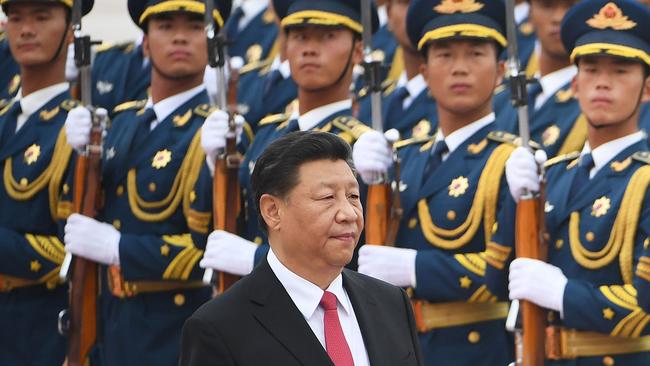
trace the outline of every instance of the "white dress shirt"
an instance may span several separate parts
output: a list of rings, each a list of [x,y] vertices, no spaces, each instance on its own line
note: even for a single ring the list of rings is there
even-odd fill
[[[619,153],[630,146],[646,138],[645,135],[641,130],[634,133],[605,143],[592,150],[591,149],[588,142],[586,142],[581,152],[581,156],[591,152],[594,163],[594,167],[590,171],[590,178],[592,178]]]
[[[482,128],[494,122],[495,120],[495,115],[493,112],[455,131],[445,138],[441,130],[438,130],[435,140],[436,143],[440,141],[444,140],[448,148],[448,153],[443,154],[442,159],[443,161],[464,142]]]
[[[352,102],[349,98],[344,100],[332,103],[316,108],[300,116],[296,108],[289,119],[298,119],[299,127],[301,131],[307,131],[312,129],[320,122],[329,116],[339,111],[346,109],[350,109],[352,106]]]
[[[515,5],[514,12],[515,23],[519,25],[520,24],[528,17],[530,9],[530,4],[526,1],[524,1],[519,4]]]
[[[539,80],[542,87],[542,92],[535,98],[535,109],[538,109],[556,93],[561,88],[574,78],[577,73],[577,68],[574,64],[548,74],[544,76]]]
[[[18,116],[16,122],[16,131],[17,133],[30,116],[52,100],[53,98],[70,89],[68,82],[64,82],[49,86],[31,93],[26,96],[22,96],[22,87],[18,92],[14,99],[15,103],[20,103],[21,108],[21,112]]]
[[[404,110],[408,109],[413,102],[421,93],[427,89],[427,85],[425,80],[422,74],[418,74],[410,80],[407,80],[407,76],[405,70],[400,76],[397,83],[396,87],[405,87],[409,94],[403,101],[402,105]]]
[[[278,54],[274,59],[269,69],[269,73],[275,71],[275,70],[279,70],[283,78],[283,79],[287,79],[292,76],[291,75],[291,71],[290,66],[288,59],[281,61],[280,57]]]
[[[241,7],[243,11],[243,14],[238,23],[238,30],[242,30],[262,11],[266,9],[268,4],[268,0],[246,0],[242,2]]]
[[[144,108],[154,107],[153,108],[156,115],[156,120],[152,121],[150,125],[150,130],[152,130],[168,117],[172,113],[182,105],[201,92],[205,90],[205,86],[202,84],[200,85],[188,90],[164,99],[155,104],[154,105],[150,96]]]
[[[324,326],[324,311],[319,305],[324,292],[321,288],[294,273],[282,264],[271,249],[266,256],[271,269],[283,286],[296,306],[303,316],[323,347],[326,349]],[[342,275],[338,275],[326,290],[337,296],[337,310],[342,329],[353,358],[354,366],[369,366],[369,359],[355,312],[348,295],[342,283]]]

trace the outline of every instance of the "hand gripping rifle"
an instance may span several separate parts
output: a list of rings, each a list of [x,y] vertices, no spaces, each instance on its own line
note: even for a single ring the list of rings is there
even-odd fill
[[[226,53],[227,40],[223,29],[217,33],[213,16],[214,4],[213,0],[206,0],[205,25],[208,49],[209,65],[217,70],[217,98],[216,105],[220,109],[229,113],[229,130],[226,136],[226,150],[216,159],[213,186],[213,225],[216,230],[224,230],[236,234],[238,230],[238,219],[241,208],[240,190],[238,176],[241,160],[237,150],[236,133],[236,126],[234,118],[237,108],[237,93],[238,69],[241,65],[231,68],[230,78],[227,82],[225,67],[228,65]],[[237,276],[221,272],[216,280],[212,269],[207,269],[204,273],[203,282],[207,284],[215,284],[217,293],[222,293],[240,278]]]
[[[81,34],[82,8],[82,0],[75,0],[73,4],[72,17],[74,36],[75,63],[79,71],[79,85],[82,105],[91,111],[92,121],[89,144],[85,147],[85,151],[78,155],[74,176],[73,206],[74,211],[89,217],[95,217],[101,203],[101,159],[103,131],[108,121],[107,112],[102,109],[96,110],[92,107],[91,92],[91,47],[101,42],[91,41],[90,36]],[[69,308],[59,314],[59,332],[68,336],[67,365],[72,366],[80,366],[87,363],[89,353],[97,340],[97,298],[99,290],[98,281],[98,264],[80,257],[73,258],[71,254],[67,252],[60,270],[60,277],[69,280]]]
[[[545,311],[540,307],[528,301],[519,301],[515,300],[511,307],[506,327],[515,333],[516,366],[544,366],[545,332]],[[543,198],[543,188],[539,192],[526,192],[520,197],[516,211],[515,251],[518,258],[529,258],[545,260],[546,254],[546,244],[543,237],[544,225]],[[508,52],[507,68],[508,72],[512,103],[518,113],[519,129],[521,145],[526,148],[531,149],[529,144],[530,138],[528,115],[528,98],[526,86],[526,75],[521,69],[518,57],[516,26],[514,15],[514,0],[506,0]],[[517,323],[517,313],[521,321]]]
[[[365,234],[366,238],[366,243],[382,245],[394,245],[395,240],[402,215],[399,187],[400,177],[400,164],[397,152],[393,148],[393,159],[395,170],[395,180],[391,183],[385,174],[378,175],[374,183],[369,185],[368,191]],[[381,77],[382,61],[373,57],[371,41],[372,41],[372,7],[371,0],[361,0],[363,32],[364,58],[364,74],[371,99],[372,123],[372,128],[383,133],[383,124],[381,110],[381,102],[382,85]],[[399,138],[399,133],[395,130],[386,132],[386,138],[392,146]]]

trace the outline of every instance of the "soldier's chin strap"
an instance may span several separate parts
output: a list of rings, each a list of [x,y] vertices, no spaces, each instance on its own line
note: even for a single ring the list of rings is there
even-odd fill
[[[61,53],[66,39],[71,26],[71,17],[67,15],[66,19],[66,23],[63,34],[61,38],[58,46],[56,51],[54,55],[47,63],[49,64],[54,63]]]
[[[345,77],[347,73],[350,68],[352,57],[354,53],[355,48],[357,41],[357,37],[353,35],[353,40],[350,52],[344,68],[337,79],[333,82],[328,85],[317,88],[316,88],[309,90],[315,92],[327,89],[336,85],[341,82],[344,77]]]

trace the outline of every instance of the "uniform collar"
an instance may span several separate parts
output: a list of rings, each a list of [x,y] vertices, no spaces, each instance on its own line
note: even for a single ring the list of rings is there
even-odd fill
[[[26,96],[22,96],[22,87],[18,92],[15,101],[20,103],[22,112],[21,115],[28,117],[40,109],[58,95],[69,90],[69,85],[67,82],[63,82],[46,87],[36,91]]]
[[[530,6],[528,2],[522,2],[519,4],[515,5],[514,12],[515,23],[520,24],[527,18],[529,14]]]
[[[281,263],[271,248],[267,255],[267,260],[271,269],[283,286],[291,298],[294,303],[305,319],[310,319],[318,307],[324,292],[321,288],[309,281],[297,275]],[[332,282],[326,290],[336,295],[338,302],[342,307],[346,313],[350,314],[349,301],[341,301],[348,297],[344,291],[342,280],[342,276],[340,273]]]
[[[326,118],[337,112],[347,109],[351,109],[352,105],[352,101],[350,99],[346,99],[340,101],[328,104],[314,109],[304,114],[297,117],[299,126],[301,131],[305,131],[310,130],[316,126]]]
[[[153,108],[156,115],[156,120],[160,122],[164,120],[182,105],[201,92],[205,90],[205,86],[202,84],[193,88],[169,97],[162,100],[155,104],[152,101],[150,96],[144,108],[154,107]]]
[[[581,156],[591,152],[594,163],[594,168],[591,169],[590,176],[592,177],[615,157],[624,150],[630,146],[644,139],[645,137],[643,132],[639,131],[634,133],[608,142],[592,150],[591,149],[588,142],[586,142],[581,153]]]
[[[540,94],[540,98],[543,94],[543,100],[537,100],[535,105],[541,105],[545,102],[556,93],[561,88],[571,81],[577,73],[577,69],[575,65],[571,65],[546,75],[540,78],[540,83],[542,87],[542,93]]]
[[[270,67],[269,73],[270,72],[277,70],[279,70],[284,80],[290,77],[291,75],[290,65],[288,59],[281,61],[279,55],[277,55],[274,59]]]
[[[377,8],[377,13],[380,27],[382,27],[387,24],[388,18],[386,5],[382,5],[378,7]]]
[[[267,7],[268,2],[264,0],[246,0],[242,2],[241,7],[243,14],[239,21],[238,27],[241,29],[245,28],[251,20]]]
[[[444,140],[447,145],[449,153],[450,154],[479,130],[495,121],[495,114],[493,112],[455,131],[445,138],[440,129],[436,135],[436,142]]]

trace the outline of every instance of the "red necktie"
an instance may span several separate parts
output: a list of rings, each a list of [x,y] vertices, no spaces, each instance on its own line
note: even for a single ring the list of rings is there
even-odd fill
[[[346,341],[339,319],[337,309],[337,298],[332,292],[325,291],[319,305],[324,309],[324,325],[326,349],[329,356],[335,366],[353,366],[354,364],[350,349]]]

